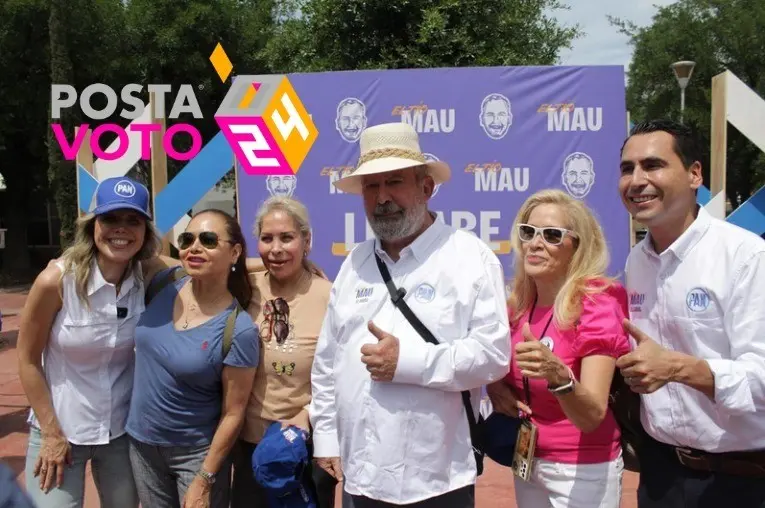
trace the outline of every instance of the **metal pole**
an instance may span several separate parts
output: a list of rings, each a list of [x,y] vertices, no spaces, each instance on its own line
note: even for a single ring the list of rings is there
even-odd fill
[[[685,105],[685,88],[681,88],[681,98],[680,119],[680,124],[684,123],[683,120]]]

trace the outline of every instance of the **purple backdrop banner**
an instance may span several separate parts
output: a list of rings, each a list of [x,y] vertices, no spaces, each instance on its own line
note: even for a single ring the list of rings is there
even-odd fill
[[[421,149],[429,156],[450,163],[453,178],[436,189],[429,208],[441,215],[446,223],[473,232],[491,246],[503,262],[508,279],[512,273],[508,239],[513,219],[524,200],[538,190],[557,187],[586,202],[595,212],[604,229],[612,256],[610,275],[620,275],[629,249],[629,217],[622,206],[617,188],[620,150],[627,128],[623,67],[617,66],[592,67],[511,67],[365,71],[297,74],[288,76],[319,130],[318,138],[296,176],[251,177],[238,170],[239,219],[248,236],[248,254],[257,256],[257,239],[251,236],[256,212],[261,203],[271,195],[291,195],[305,203],[311,216],[313,232],[312,259],[334,279],[346,254],[358,243],[373,236],[365,218],[361,197],[338,192],[331,183],[349,168],[354,167],[359,156],[358,137],[364,127],[386,122],[401,121],[411,123],[420,134]]]

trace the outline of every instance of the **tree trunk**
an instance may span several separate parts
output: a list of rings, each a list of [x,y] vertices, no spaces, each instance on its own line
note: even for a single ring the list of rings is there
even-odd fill
[[[49,180],[61,223],[61,246],[63,251],[72,241],[74,236],[74,224],[78,214],[76,175],[76,165],[74,161],[64,161],[51,129],[48,134]],[[74,80],[67,35],[68,12],[72,8],[68,4],[68,0],[52,0],[50,6],[49,28],[50,42],[50,48],[51,82],[57,84],[73,84]],[[72,112],[67,108],[61,112],[61,118],[55,121],[60,122],[66,136],[71,140],[74,136],[74,124]]]

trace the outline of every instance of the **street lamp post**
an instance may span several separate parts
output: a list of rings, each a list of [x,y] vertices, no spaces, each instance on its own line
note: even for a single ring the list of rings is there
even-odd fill
[[[683,123],[683,117],[685,106],[685,90],[693,72],[696,63],[693,61],[678,61],[670,65],[673,71],[681,90],[680,122]]]

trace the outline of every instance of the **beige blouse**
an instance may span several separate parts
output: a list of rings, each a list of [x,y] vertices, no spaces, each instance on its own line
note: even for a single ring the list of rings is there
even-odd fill
[[[273,421],[289,419],[297,415],[311,401],[311,369],[317,341],[329,301],[331,282],[309,273],[299,282],[295,293],[281,298],[275,298],[271,291],[267,272],[250,273],[251,280],[260,293],[260,303],[251,305],[248,310],[260,331],[261,354],[252,392],[249,399],[241,439],[251,443],[259,443],[268,427]]]

